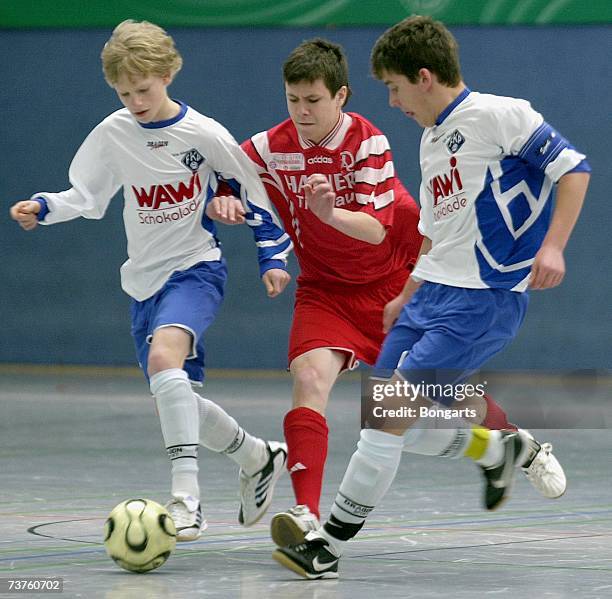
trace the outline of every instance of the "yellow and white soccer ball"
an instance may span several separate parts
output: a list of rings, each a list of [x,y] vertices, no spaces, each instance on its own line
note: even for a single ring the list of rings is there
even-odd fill
[[[118,504],[110,513],[105,523],[104,542],[107,554],[121,567],[132,572],[143,573],[154,569],[164,564],[176,546],[176,529],[172,519],[165,508],[159,504],[149,499],[130,499]]]

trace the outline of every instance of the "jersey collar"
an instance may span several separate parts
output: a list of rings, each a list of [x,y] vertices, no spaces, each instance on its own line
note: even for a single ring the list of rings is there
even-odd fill
[[[154,129],[166,127],[174,124],[179,121],[185,116],[188,106],[184,103],[182,101],[173,99],[173,101],[180,105],[180,109],[179,113],[175,116],[169,119],[154,122],[146,123],[137,123],[142,127],[146,129]]]
[[[443,122],[450,114],[462,101],[466,99],[471,92],[469,88],[465,87],[463,91],[440,113],[435,122],[435,126],[440,126]]]
[[[298,133],[299,142],[303,149],[313,148],[315,147],[326,148],[333,151],[341,144],[352,122],[352,118],[347,114],[341,111],[338,121],[334,127],[319,143],[315,143],[310,140],[303,139]]]

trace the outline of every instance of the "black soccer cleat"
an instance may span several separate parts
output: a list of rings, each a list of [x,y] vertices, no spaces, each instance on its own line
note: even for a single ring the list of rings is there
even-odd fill
[[[519,432],[505,431],[501,431],[503,448],[504,451],[502,461],[497,465],[489,468],[481,467],[485,480],[484,504],[487,510],[496,510],[507,498],[513,482],[515,471],[515,467],[523,448],[524,442]]]
[[[280,564],[307,579],[333,579],[338,578],[338,567],[339,557],[332,552],[328,542],[318,532],[314,531],[307,534],[304,543],[292,546],[279,548],[273,552],[273,558]]]

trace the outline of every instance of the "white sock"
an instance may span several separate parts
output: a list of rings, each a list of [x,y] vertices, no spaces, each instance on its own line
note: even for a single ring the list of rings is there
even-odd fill
[[[342,552],[344,544],[358,532],[366,518],[386,493],[396,474],[400,462],[403,444],[403,437],[371,429],[363,429],[360,434],[357,450],[352,456],[333,506],[329,520],[325,523],[323,536],[327,539],[334,552],[339,556]]]
[[[461,457],[470,440],[470,433],[469,429],[416,429],[412,428],[404,436],[404,446],[403,451],[413,454],[453,458]]]
[[[150,377],[150,389],[156,400],[164,441],[172,466],[172,495],[181,496],[191,496],[199,500],[198,469],[197,457],[198,443],[199,411],[186,372],[175,368],[158,372]]]
[[[218,453],[224,453],[239,465],[247,475],[253,475],[264,467],[268,459],[267,449],[264,441],[251,435],[238,425],[235,419],[228,414],[217,404],[194,393],[199,405],[200,413],[200,430],[199,441],[201,445]]]

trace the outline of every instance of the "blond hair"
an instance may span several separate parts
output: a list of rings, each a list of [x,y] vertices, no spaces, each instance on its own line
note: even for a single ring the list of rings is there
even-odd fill
[[[137,22],[133,20],[126,20],[118,25],[105,45],[101,54],[104,76],[110,86],[114,86],[123,73],[131,78],[153,75],[162,77],[168,75],[172,77],[182,68],[182,58],[175,46],[174,41],[162,28],[147,21]]]

